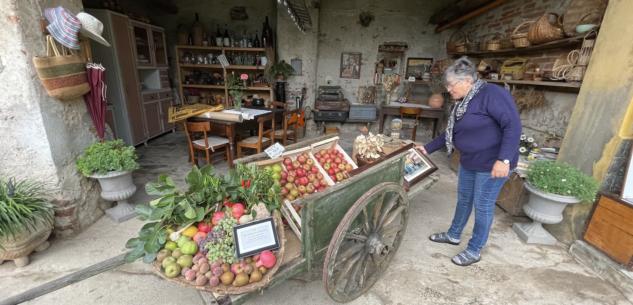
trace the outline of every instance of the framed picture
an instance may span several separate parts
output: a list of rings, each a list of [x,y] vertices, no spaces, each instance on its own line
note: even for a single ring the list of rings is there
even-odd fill
[[[433,65],[433,58],[423,58],[411,57],[407,59],[406,72],[405,76],[408,78],[412,76],[417,79],[421,79],[424,72],[429,72]]]
[[[291,59],[291,65],[293,69],[292,75],[295,76],[301,76],[302,74],[302,60],[300,59]]]
[[[438,169],[436,165],[423,153],[415,148],[412,148],[408,150],[409,153],[406,158],[404,171],[405,171],[404,177],[405,181],[405,189],[409,188],[417,183],[427,177]]]
[[[361,57],[362,53],[350,52],[342,52],[341,58],[340,73],[340,78],[360,79],[361,65]]]
[[[279,248],[281,246],[273,217],[268,217],[266,218],[250,222],[240,225],[233,226],[233,233],[237,257],[241,259],[267,250],[271,250]]]

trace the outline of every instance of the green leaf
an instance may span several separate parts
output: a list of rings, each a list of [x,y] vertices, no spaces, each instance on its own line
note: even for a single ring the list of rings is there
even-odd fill
[[[205,209],[202,207],[198,206],[197,208],[196,206],[196,212],[197,214],[196,221],[199,222],[203,220],[205,215]]]
[[[188,175],[185,180],[185,182],[191,186],[197,186],[202,183],[202,176],[200,172],[196,166],[193,166],[191,171]]]
[[[159,174],[158,181],[160,183],[165,183],[169,177],[167,174],[161,174],[160,176]]]
[[[149,216],[149,220],[151,221],[155,221],[163,219],[168,219],[165,215],[167,212],[173,210],[173,207],[168,206],[164,206],[162,207],[158,207],[152,210],[150,215]]]
[[[255,209],[252,209],[251,215],[253,219],[256,219],[257,215],[257,213]]]
[[[157,206],[163,198],[160,198],[150,201],[150,205],[155,206]]]
[[[163,195],[172,194],[174,193],[176,189],[174,186],[168,185],[158,185],[150,182],[146,184],[145,188],[148,195]]]
[[[166,181],[167,185],[175,187],[175,183],[173,182],[172,178],[168,177],[167,176]]]
[[[147,253],[143,258],[143,262],[147,264],[148,264],[155,260],[157,256],[157,253]]]
[[[145,254],[144,247],[144,243],[142,243],[133,250],[129,252],[125,255],[124,262],[127,263],[132,263]]]
[[[125,248],[132,249],[136,248],[141,242],[140,243],[139,238],[133,238],[128,240],[125,246]]]
[[[214,168],[212,164],[209,164],[200,169],[201,174],[207,176],[209,176],[213,174]]]
[[[156,237],[151,240],[147,242],[144,244],[144,248],[145,252],[150,253],[155,253],[159,251],[160,250],[160,246],[158,243],[158,236],[153,236],[151,237]]]
[[[135,209],[137,213],[138,217],[139,220],[144,221],[148,220],[150,216],[151,212],[151,208],[143,204],[138,204]]]

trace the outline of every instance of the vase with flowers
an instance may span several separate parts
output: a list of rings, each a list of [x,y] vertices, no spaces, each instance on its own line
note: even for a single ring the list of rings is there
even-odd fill
[[[231,77],[227,77],[227,87],[229,90],[229,94],[233,97],[234,109],[236,111],[241,111],[242,102],[242,98],[244,91],[249,88],[245,84],[248,79],[248,74],[242,74],[237,77],[233,71]]]
[[[198,104],[199,102],[200,97],[200,93],[198,89],[193,88],[189,88],[186,92],[186,100],[187,104],[191,105]]]
[[[524,134],[522,134],[520,138],[519,154],[522,155],[526,156],[530,155],[530,153],[536,151],[538,146],[533,137],[529,137]],[[532,162],[535,158],[529,158]]]

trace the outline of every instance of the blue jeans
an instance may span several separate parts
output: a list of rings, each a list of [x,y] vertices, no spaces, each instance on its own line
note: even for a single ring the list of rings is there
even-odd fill
[[[502,187],[509,176],[504,178],[491,178],[491,172],[476,172],[467,170],[460,165],[459,169],[458,184],[458,200],[454,218],[448,234],[451,238],[460,239],[461,234],[470,217],[474,204],[475,214],[475,222],[472,237],[468,244],[467,250],[473,254],[478,255],[487,241],[494,216],[495,202]]]

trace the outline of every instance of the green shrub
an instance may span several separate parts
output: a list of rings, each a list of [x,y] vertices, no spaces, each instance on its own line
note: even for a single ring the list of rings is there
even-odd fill
[[[44,186],[40,183],[23,180],[16,182],[14,178],[7,181],[0,180],[0,238],[11,236],[14,237],[24,230],[30,233],[35,230],[38,221],[43,223],[51,227],[53,226],[53,206],[43,197]],[[0,248],[4,249],[1,243]]]
[[[87,177],[95,173],[104,174],[110,171],[133,170],[137,169],[138,165],[136,162],[137,157],[134,152],[136,148],[132,147],[126,147],[121,139],[114,141],[107,141],[103,143],[95,143],[86,148],[84,152],[84,157],[78,158],[76,164],[76,168],[83,173]]]
[[[291,75],[294,70],[291,65],[285,62],[285,60],[282,60],[274,64],[270,67],[269,74],[274,77],[275,77],[280,74],[287,78]]]
[[[543,192],[559,195],[568,196],[573,196],[579,199],[584,203],[589,203],[594,201],[600,185],[594,180],[582,172],[577,168],[571,166],[565,163],[561,163],[548,161],[538,161],[529,165],[527,179],[530,183]]]

